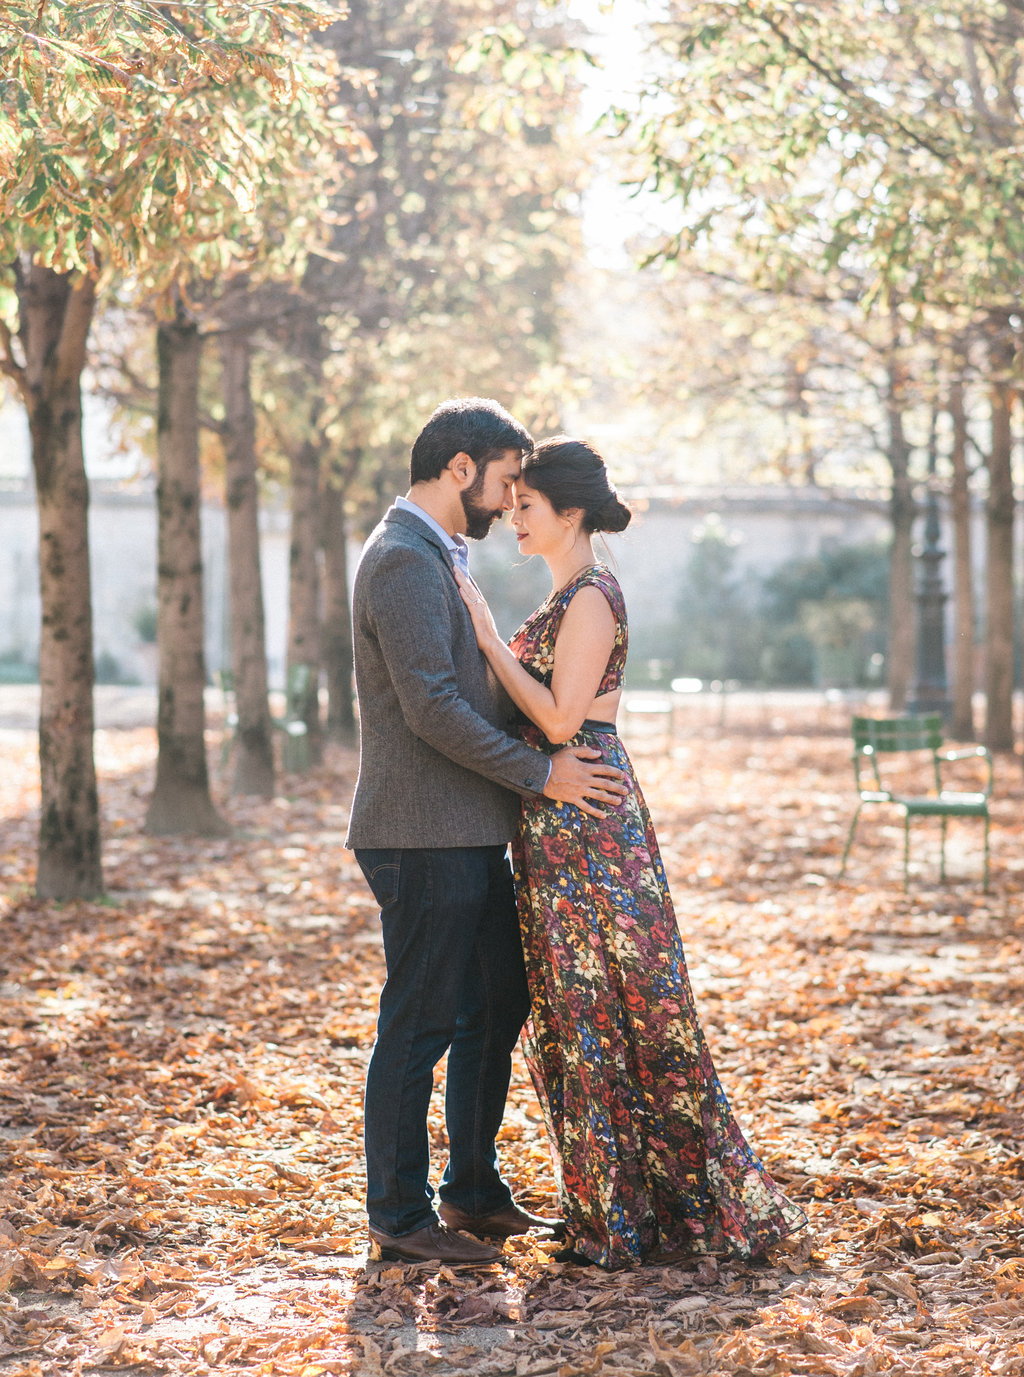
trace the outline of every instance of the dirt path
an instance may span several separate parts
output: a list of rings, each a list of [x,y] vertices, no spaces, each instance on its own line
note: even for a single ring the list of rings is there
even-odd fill
[[[802,734],[799,721],[756,721],[723,738],[711,731],[637,745],[638,770],[660,831],[702,1016],[725,1087],[762,1158],[812,1214],[812,1230],[767,1267],[701,1261],[610,1276],[551,1263],[549,1246],[529,1238],[509,1245],[506,1267],[473,1275],[365,1265],[359,1100],[381,971],[374,909],[341,844],[354,760],[342,753],[268,803],[226,801],[237,834],[230,842],[154,841],[138,833],[151,782],[153,737],[149,728],[106,729],[99,739],[110,895],[102,904],[40,905],[29,894],[35,820],[33,740],[14,723],[0,731],[0,872],[3,876],[0,1083],[0,1358],[2,1377],[90,1372],[295,1374],[659,1374],[1024,1374],[1024,1107],[1023,817],[1019,762],[1001,762],[993,839],[993,891],[980,893],[978,833],[966,822],[951,830],[949,886],[932,885],[937,851],[926,823],[914,845],[921,869],[908,897],[900,889],[899,829],[890,818],[865,822],[846,885],[834,882],[850,809],[848,750],[842,737]],[[503,1160],[520,1199],[550,1210],[552,1182],[535,1099],[520,1063],[502,1136]],[[444,1131],[438,1101],[431,1130],[441,1158]]]

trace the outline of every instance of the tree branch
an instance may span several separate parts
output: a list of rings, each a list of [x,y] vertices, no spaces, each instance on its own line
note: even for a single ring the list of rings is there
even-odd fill
[[[197,413],[198,423],[200,427],[223,438],[229,434],[230,427],[226,421],[219,421],[207,413],[201,411]]]
[[[0,345],[3,349],[0,353],[0,372],[11,378],[26,403],[31,400],[31,392],[28,383],[26,369],[15,359],[13,337],[6,322],[0,317]]]
[[[821,77],[847,96],[856,97],[868,103],[869,108],[878,111],[884,110],[877,101],[871,101],[863,89],[859,88],[839,70],[833,68],[813,55],[804,45],[788,34],[772,16],[766,14],[756,15],[751,14],[751,18],[759,19],[772,31],[782,44],[785,50],[799,58]],[[884,111],[883,125],[887,124],[898,131],[913,144],[929,153],[944,164],[948,161],[950,151],[929,140],[889,111]]]
[[[88,275],[84,275],[71,287],[60,332],[57,351],[59,373],[66,380],[79,378],[84,370],[87,356],[87,343],[96,304],[96,287],[94,279]]]
[[[154,417],[159,413],[155,400],[151,402],[144,400],[134,391],[118,389],[110,386],[101,386],[97,390],[103,397],[137,414]],[[223,437],[228,429],[226,423],[217,420],[207,413],[199,412],[197,418],[199,425],[206,430]]]
[[[157,416],[157,407],[155,403],[148,403],[140,400],[137,394],[131,391],[119,389],[107,386],[100,386],[97,390],[104,398],[141,415]]]
[[[0,19],[0,25],[19,36],[23,42],[34,44],[40,51],[40,55],[45,60],[52,60],[52,54],[47,51],[49,49],[106,73],[123,86],[128,88],[138,76],[94,54],[89,53],[80,45],[67,42],[23,29],[18,25],[6,20]]]
[[[101,384],[99,390],[105,395],[128,407],[149,414],[156,414],[157,387],[150,384],[138,375],[128,360],[111,353],[103,358],[103,368],[114,368],[118,375],[129,383],[129,390],[119,390]]]

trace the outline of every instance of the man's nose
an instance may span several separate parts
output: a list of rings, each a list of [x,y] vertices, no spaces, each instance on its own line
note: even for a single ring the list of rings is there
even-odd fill
[[[510,512],[514,509],[515,499],[513,492],[506,492],[502,505],[502,510]]]

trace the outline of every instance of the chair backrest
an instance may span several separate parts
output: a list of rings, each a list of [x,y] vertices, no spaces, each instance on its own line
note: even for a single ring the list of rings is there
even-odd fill
[[[852,720],[852,732],[855,752],[860,752],[866,747],[871,747],[874,753],[901,752],[916,750],[937,751],[943,744],[943,719],[940,713],[890,718],[877,718],[854,716]]]
[[[298,663],[289,665],[286,678],[286,694],[287,710],[289,715],[301,715],[304,709],[310,686],[312,674],[311,667],[306,664]]]

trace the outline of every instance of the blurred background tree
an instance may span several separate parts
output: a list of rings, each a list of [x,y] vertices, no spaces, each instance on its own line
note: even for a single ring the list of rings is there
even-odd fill
[[[677,632],[674,660],[676,672],[705,680],[739,679],[756,683],[761,677],[762,642],[756,631],[751,591],[735,565],[740,538],[726,528],[719,516],[712,514],[699,525],[692,537],[693,547],[676,600]]]
[[[42,596],[40,758],[43,793],[37,887],[41,896],[62,898],[102,891],[98,809],[92,749],[94,675],[87,520],[88,496],[81,436],[81,382],[97,295],[130,278],[138,291],[171,304],[176,316],[164,355],[175,358],[174,344],[190,338],[181,289],[196,277],[225,271],[234,260],[256,260],[294,227],[286,187],[300,167],[308,197],[309,175],[334,132],[318,118],[316,94],[326,75],[302,39],[319,17],[314,7],[292,3],[238,6],[229,14],[215,7],[26,5],[5,0],[0,31],[4,77],[0,107],[0,360],[28,411],[39,518]],[[161,592],[161,755],[155,799],[166,824],[222,828],[209,799],[202,742],[202,603],[194,595],[196,553],[184,547],[185,522],[161,549],[165,570],[177,569],[181,586]],[[193,422],[176,410],[184,394],[167,380],[158,431],[182,468],[161,492],[185,516],[195,506]],[[181,383],[188,388],[195,360],[185,355]]]

